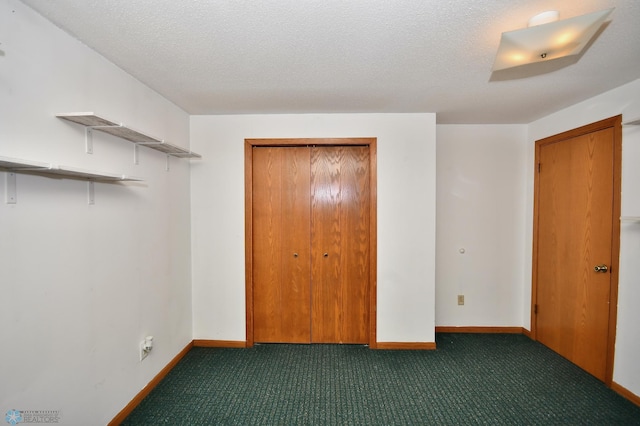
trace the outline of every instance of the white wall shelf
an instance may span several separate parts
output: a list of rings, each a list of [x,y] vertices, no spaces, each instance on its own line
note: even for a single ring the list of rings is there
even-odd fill
[[[138,145],[142,145],[162,152],[168,155],[181,158],[201,158],[201,155],[173,144],[167,142],[161,139],[150,136],[133,129],[121,123],[117,123],[99,116],[92,112],[57,113],[56,117],[76,123],[129,141]],[[87,151],[90,152],[89,141]]]
[[[0,171],[8,171],[6,181],[6,204],[17,204],[17,184],[16,173],[24,173],[40,175],[56,178],[66,178],[78,180],[83,180],[87,182],[87,196],[88,204],[95,204],[95,199],[94,182],[106,182],[110,183],[126,181],[142,181],[142,179],[122,174],[100,172],[87,170],[74,167],[57,165],[50,163],[6,157],[0,156]]]
[[[43,162],[19,159],[0,156],[0,170],[18,173],[29,173],[47,175],[52,177],[78,179],[83,180],[103,182],[132,181],[142,181],[142,179],[122,174],[100,172],[87,170],[74,167],[57,165]]]

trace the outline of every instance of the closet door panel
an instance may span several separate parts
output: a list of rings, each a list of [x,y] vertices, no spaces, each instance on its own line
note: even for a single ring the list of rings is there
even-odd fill
[[[260,147],[253,150],[253,251],[254,341],[259,342],[273,342],[310,343],[310,189],[309,185],[310,167],[310,153],[307,147]]]
[[[368,343],[369,222],[369,148],[361,146],[328,146],[311,148],[311,342],[316,343]]]

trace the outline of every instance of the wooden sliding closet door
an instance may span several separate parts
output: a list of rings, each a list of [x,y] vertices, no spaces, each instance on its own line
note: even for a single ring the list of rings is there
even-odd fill
[[[252,184],[253,334],[255,342],[276,343],[369,343],[370,215],[370,163],[368,146],[353,146],[275,147],[261,146],[253,148]]]
[[[310,270],[310,191],[309,187],[310,165],[310,153],[307,147],[259,147],[253,151],[253,214],[254,334],[255,342],[270,342],[310,343],[310,288],[309,284]]]
[[[361,146],[312,147],[311,156],[311,286],[312,290],[311,333],[313,343],[368,343],[368,312],[369,304],[367,287],[369,280],[369,192],[369,148]]]

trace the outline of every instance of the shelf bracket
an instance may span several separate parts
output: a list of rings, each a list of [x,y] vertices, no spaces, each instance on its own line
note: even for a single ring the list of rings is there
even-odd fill
[[[87,184],[88,204],[89,205],[94,205],[95,203],[95,193],[94,182],[92,181],[88,181]]]
[[[85,127],[85,149],[87,154],[93,154],[93,127]]]
[[[621,222],[631,222],[640,223],[640,216],[624,216],[620,217]]]
[[[17,190],[16,177],[16,173],[12,172],[6,172],[6,189],[5,193],[6,195],[6,201],[5,199],[6,204],[17,204]]]
[[[134,143],[134,163],[135,165],[139,165],[139,145],[136,143]]]

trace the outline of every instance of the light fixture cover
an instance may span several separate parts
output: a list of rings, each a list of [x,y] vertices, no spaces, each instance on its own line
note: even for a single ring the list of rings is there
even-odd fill
[[[518,66],[579,54],[590,41],[615,8],[609,9],[563,20],[547,23],[509,32],[502,33],[500,44],[492,70],[496,71]]]

